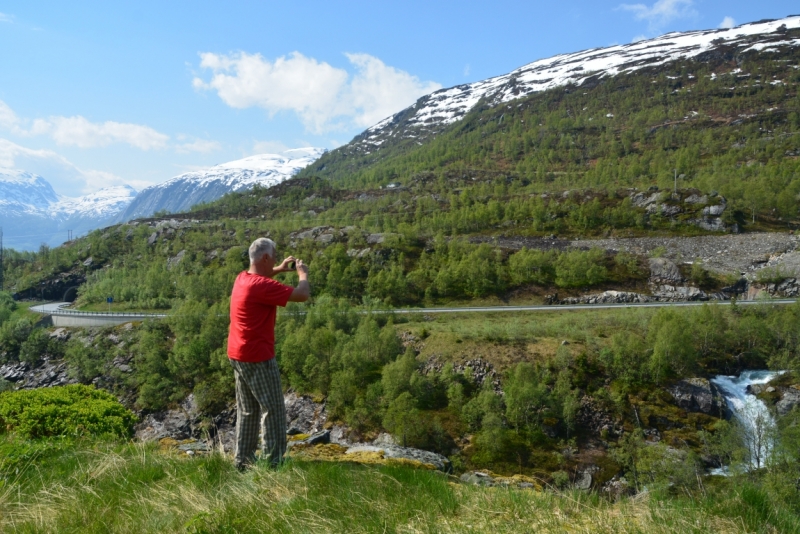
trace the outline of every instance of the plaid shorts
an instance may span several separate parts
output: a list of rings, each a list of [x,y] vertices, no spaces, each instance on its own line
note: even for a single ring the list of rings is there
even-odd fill
[[[253,363],[229,359],[235,374],[237,412],[235,461],[237,465],[246,465],[254,462],[260,432],[262,447],[262,458],[274,465],[280,463],[286,450],[286,412],[277,362],[274,358],[263,362]]]

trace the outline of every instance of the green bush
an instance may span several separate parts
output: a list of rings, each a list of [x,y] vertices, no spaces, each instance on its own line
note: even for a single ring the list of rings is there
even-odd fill
[[[100,436],[131,437],[136,417],[132,412],[123,406],[109,393],[83,385],[69,385],[67,386],[30,390],[8,391],[0,393],[0,433],[12,432],[27,438],[37,438],[53,436]]]

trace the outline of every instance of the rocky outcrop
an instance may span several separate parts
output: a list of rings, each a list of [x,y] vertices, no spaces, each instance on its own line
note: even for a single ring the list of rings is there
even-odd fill
[[[687,378],[679,381],[666,389],[674,398],[678,406],[689,412],[699,412],[718,417],[728,417],[730,413],[724,398],[716,386],[707,379],[703,378]]]
[[[800,391],[793,388],[782,388],[782,393],[781,398],[775,405],[776,410],[780,416],[784,416],[797,406],[800,405]]]
[[[15,389],[33,389],[47,387],[60,386],[77,383],[77,380],[69,376],[66,361],[44,359],[32,364],[25,362],[18,362],[8,363],[0,366],[0,379],[13,383]]]
[[[321,431],[327,421],[327,414],[324,402],[315,402],[311,397],[304,395],[297,395],[294,391],[289,391],[284,396],[287,419],[287,425],[289,433],[302,434],[314,434]]]
[[[650,276],[648,281],[654,300],[671,302],[672,301],[702,301],[709,300],[709,295],[698,288],[685,284],[686,280],[677,265],[672,261],[666,258],[661,257],[649,258]]]
[[[580,406],[575,419],[576,426],[587,431],[596,436],[600,436],[606,439],[621,435],[623,432],[622,422],[613,417],[610,413],[605,410],[603,406],[590,396],[583,396],[580,400]]]
[[[386,459],[397,459],[413,461],[427,466],[431,466],[439,471],[450,472],[452,468],[450,461],[445,456],[432,452],[403,446],[386,444],[384,445],[357,445],[347,448],[345,454],[358,456],[368,454],[374,454]]]
[[[483,387],[485,381],[490,379],[494,392],[499,395],[503,395],[500,376],[496,371],[492,364],[480,358],[476,358],[459,362],[453,362],[453,371],[460,374],[470,373],[473,381],[478,388]],[[432,372],[440,373],[444,366],[443,362],[434,357],[423,365],[421,372],[426,375]]]
[[[649,296],[633,292],[615,291],[611,290],[599,294],[589,295],[585,295],[578,297],[568,297],[558,301],[557,296],[554,298],[546,299],[546,304],[561,304],[565,305],[584,304],[607,304],[638,303],[651,302],[653,299]]]
[[[649,283],[653,285],[667,284],[668,285],[677,285],[683,283],[685,279],[676,264],[672,261],[663,257],[649,258],[649,266],[650,272]]]

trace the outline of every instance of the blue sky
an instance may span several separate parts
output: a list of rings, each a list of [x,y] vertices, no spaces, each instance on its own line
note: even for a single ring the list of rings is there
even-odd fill
[[[149,2],[27,2],[0,1],[0,166],[20,168],[42,174],[61,195],[76,196],[111,185],[130,184],[138,189],[190,170],[255,154],[305,146],[337,147],[376,122],[435,89],[484,79],[548,56],[656,36],[669,31],[713,28],[800,13],[796,1],[661,0],[526,2],[522,1],[464,2],[444,1],[364,2],[296,1],[292,2]]]

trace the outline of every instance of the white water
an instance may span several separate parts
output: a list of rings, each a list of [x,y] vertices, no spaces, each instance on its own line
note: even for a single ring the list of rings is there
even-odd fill
[[[745,432],[744,441],[750,452],[750,464],[747,469],[756,469],[764,466],[772,447],[772,431],[775,426],[774,418],[764,403],[754,395],[747,393],[748,386],[767,383],[783,372],[777,371],[757,370],[759,371],[743,371],[738,377],[732,376],[719,375],[710,381],[717,386],[724,396],[727,404],[733,415],[741,424]],[[725,466],[711,471],[711,474],[722,475],[728,475],[728,468]]]

